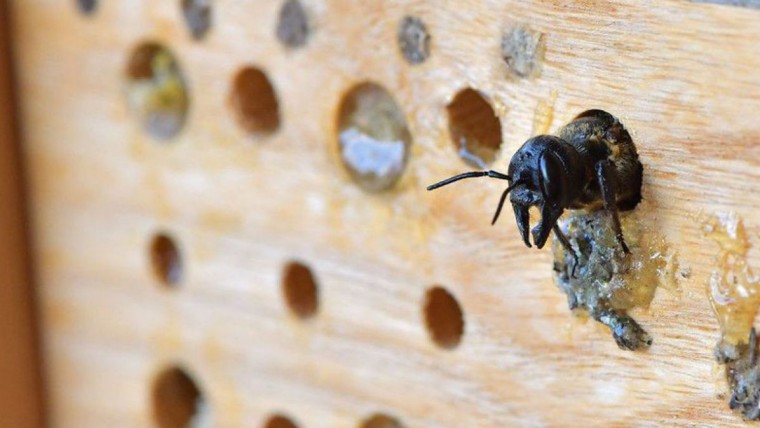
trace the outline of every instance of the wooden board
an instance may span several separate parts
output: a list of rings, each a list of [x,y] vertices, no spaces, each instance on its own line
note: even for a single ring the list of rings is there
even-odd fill
[[[0,340],[4,345],[0,358],[0,425],[24,428],[40,427],[43,420],[41,377],[34,305],[34,291],[32,286],[28,247],[27,224],[25,220],[25,201],[22,196],[23,182],[14,104],[14,95],[12,89],[11,36],[9,13],[6,2],[0,2],[0,197],[3,201],[0,210],[0,261]]]
[[[712,355],[720,331],[705,291],[719,247],[703,237],[698,216],[734,212],[744,219],[751,243],[757,243],[760,226],[760,119],[760,10],[682,1],[396,1],[303,0],[313,24],[312,37],[302,49],[284,49],[274,36],[280,1],[214,1],[212,31],[199,42],[187,35],[177,1],[104,1],[92,16],[84,17],[71,1],[16,0],[14,22],[33,220],[52,425],[61,427],[148,426],[152,418],[151,385],[159,370],[177,362],[194,376],[208,402],[213,427],[261,426],[271,413],[284,411],[305,427],[353,427],[373,412],[389,412],[409,427],[598,426],[741,426],[745,423],[728,409],[721,373]],[[512,153],[530,136],[535,123],[553,115],[552,130],[591,107],[613,112],[631,130],[645,166],[643,217],[663,234],[690,275],[675,292],[659,289],[648,311],[633,312],[655,340],[649,352],[620,351],[604,328],[574,320],[552,278],[550,252],[525,249],[510,218],[491,228],[488,222],[501,189],[496,182],[474,182],[428,194],[425,185],[468,168],[457,156],[448,135],[446,104],[468,85],[490,97],[501,119],[503,144],[494,167],[504,170]],[[336,138],[336,115],[344,92],[364,80],[379,83],[392,94],[405,113],[414,141],[410,161],[398,185],[389,193],[369,194],[356,187],[341,165]],[[185,128],[172,142],[157,142],[144,132],[127,105],[124,77],[129,53],[144,40],[161,41],[173,50],[186,74],[192,103]],[[276,89],[281,113],[280,130],[268,137],[249,137],[238,126],[228,100],[232,77],[247,64],[263,68]],[[429,340],[421,311],[426,289],[441,284],[459,301],[465,316],[464,336],[456,349],[441,349]],[[538,76],[523,79],[511,77],[500,55],[501,34],[520,23],[544,34],[545,52]],[[306,322],[292,315],[283,301],[280,281],[285,264],[294,258],[310,265],[319,282],[319,312]],[[175,289],[164,288],[151,272],[148,252],[151,235],[164,230],[176,238],[184,258],[183,282]],[[397,25],[407,13],[421,17],[431,34],[430,58],[418,67],[405,63],[396,45]],[[749,254],[749,265],[760,266],[756,249]]]

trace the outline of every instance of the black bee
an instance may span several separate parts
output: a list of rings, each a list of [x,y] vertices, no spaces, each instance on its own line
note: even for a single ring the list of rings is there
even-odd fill
[[[598,209],[602,207],[612,215],[614,231],[617,239],[626,254],[630,253],[623,236],[617,211],[632,210],[640,202],[643,170],[636,148],[628,132],[615,117],[601,110],[589,110],[576,117],[572,122],[560,129],[557,136],[541,135],[529,139],[512,157],[507,174],[490,170],[463,173],[429,186],[426,190],[433,190],[465,178],[488,177],[507,180],[510,184],[501,197],[491,224],[496,223],[508,194],[514,211],[518,228],[526,246],[531,247],[529,236],[529,206],[539,206],[541,213],[541,220],[532,230],[533,241],[537,248],[543,248],[552,230],[566,250],[575,257],[576,265],[578,258],[570,243],[557,225],[557,221],[566,209]]]

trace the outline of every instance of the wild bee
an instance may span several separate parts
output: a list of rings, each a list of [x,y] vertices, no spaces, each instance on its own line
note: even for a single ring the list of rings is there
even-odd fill
[[[540,135],[527,140],[513,156],[506,175],[492,170],[468,172],[454,176],[429,186],[426,190],[433,190],[465,178],[486,177],[507,180],[509,185],[502,194],[492,221],[495,225],[509,194],[519,231],[526,246],[532,247],[529,237],[529,207],[538,206],[541,213],[541,220],[531,231],[534,245],[541,250],[552,231],[565,249],[573,255],[577,266],[578,256],[557,224],[560,217],[566,209],[581,209],[592,210],[603,208],[612,216],[615,237],[625,253],[630,253],[623,236],[618,212],[632,210],[640,202],[643,170],[636,148],[629,133],[615,117],[601,110],[590,110],[581,114],[559,130],[556,136]]]

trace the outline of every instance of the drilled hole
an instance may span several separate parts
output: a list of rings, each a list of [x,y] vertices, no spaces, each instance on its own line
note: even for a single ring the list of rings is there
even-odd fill
[[[211,5],[211,0],[182,0],[182,11],[188,29],[192,37],[196,40],[202,39],[207,33],[211,27],[212,14]]]
[[[375,414],[366,419],[360,424],[359,428],[404,428],[404,427],[399,420],[393,417],[387,415],[381,414]]]
[[[357,184],[366,191],[377,192],[389,189],[399,180],[406,166],[412,139],[403,112],[390,94],[382,87],[373,83],[363,83],[350,90],[342,100],[339,110],[338,122],[339,134],[338,138],[343,164]]]
[[[297,262],[291,262],[285,268],[283,279],[283,290],[285,301],[292,312],[297,316],[304,319],[309,318],[315,315],[318,309],[319,300],[318,293],[318,286],[314,276],[309,268],[304,264]]]
[[[172,367],[165,370],[158,375],[153,384],[152,394],[153,406],[153,416],[158,428],[183,428],[202,425],[198,421],[204,416],[205,404],[203,394],[190,376],[182,369],[178,367]]]
[[[230,102],[235,113],[240,126],[250,134],[266,135],[274,133],[280,127],[280,117],[278,101],[275,91],[267,76],[262,70],[252,67],[247,67],[240,71],[234,79],[230,98]]]
[[[150,247],[150,257],[153,270],[155,274],[164,285],[171,286],[175,286],[180,282],[182,275],[182,262],[180,252],[177,246],[172,238],[165,234],[158,234],[152,240]]]
[[[439,346],[445,348],[455,348],[460,342],[464,332],[464,318],[462,310],[456,299],[444,288],[436,286],[427,291],[424,306],[424,314],[426,326],[431,339]]]
[[[129,59],[126,71],[128,99],[130,106],[138,117],[144,129],[152,136],[159,139],[168,139],[178,134],[184,124],[189,104],[189,98],[185,81],[179,65],[171,51],[159,44],[153,43],[145,43],[135,49]]]
[[[286,0],[280,9],[278,23],[276,29],[276,36],[281,43],[289,48],[297,48],[305,45],[309,36],[309,27],[308,16],[300,0]]]
[[[459,155],[465,162],[474,167],[485,168],[493,162],[501,144],[501,124],[493,108],[489,102],[482,94],[475,90],[468,88],[458,93],[453,100],[447,107],[450,134]]]
[[[275,415],[268,420],[264,426],[264,428],[298,428],[298,425],[291,419],[283,415]]]
[[[77,4],[81,12],[86,15],[91,15],[96,11],[98,4],[98,0],[77,0]]]

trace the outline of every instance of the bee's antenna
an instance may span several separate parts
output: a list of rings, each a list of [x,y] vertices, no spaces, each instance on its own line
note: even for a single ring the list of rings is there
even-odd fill
[[[517,181],[504,190],[499,201],[498,205],[491,224],[494,225],[498,219],[502,210],[504,204],[506,200],[507,195],[517,186],[524,183],[521,181]]]
[[[490,170],[486,171],[480,171],[468,172],[457,175],[441,181],[427,187],[428,191],[434,190],[462,179],[469,178],[482,177],[487,176],[491,178],[495,178],[505,180],[511,180],[510,176],[505,174]]]

